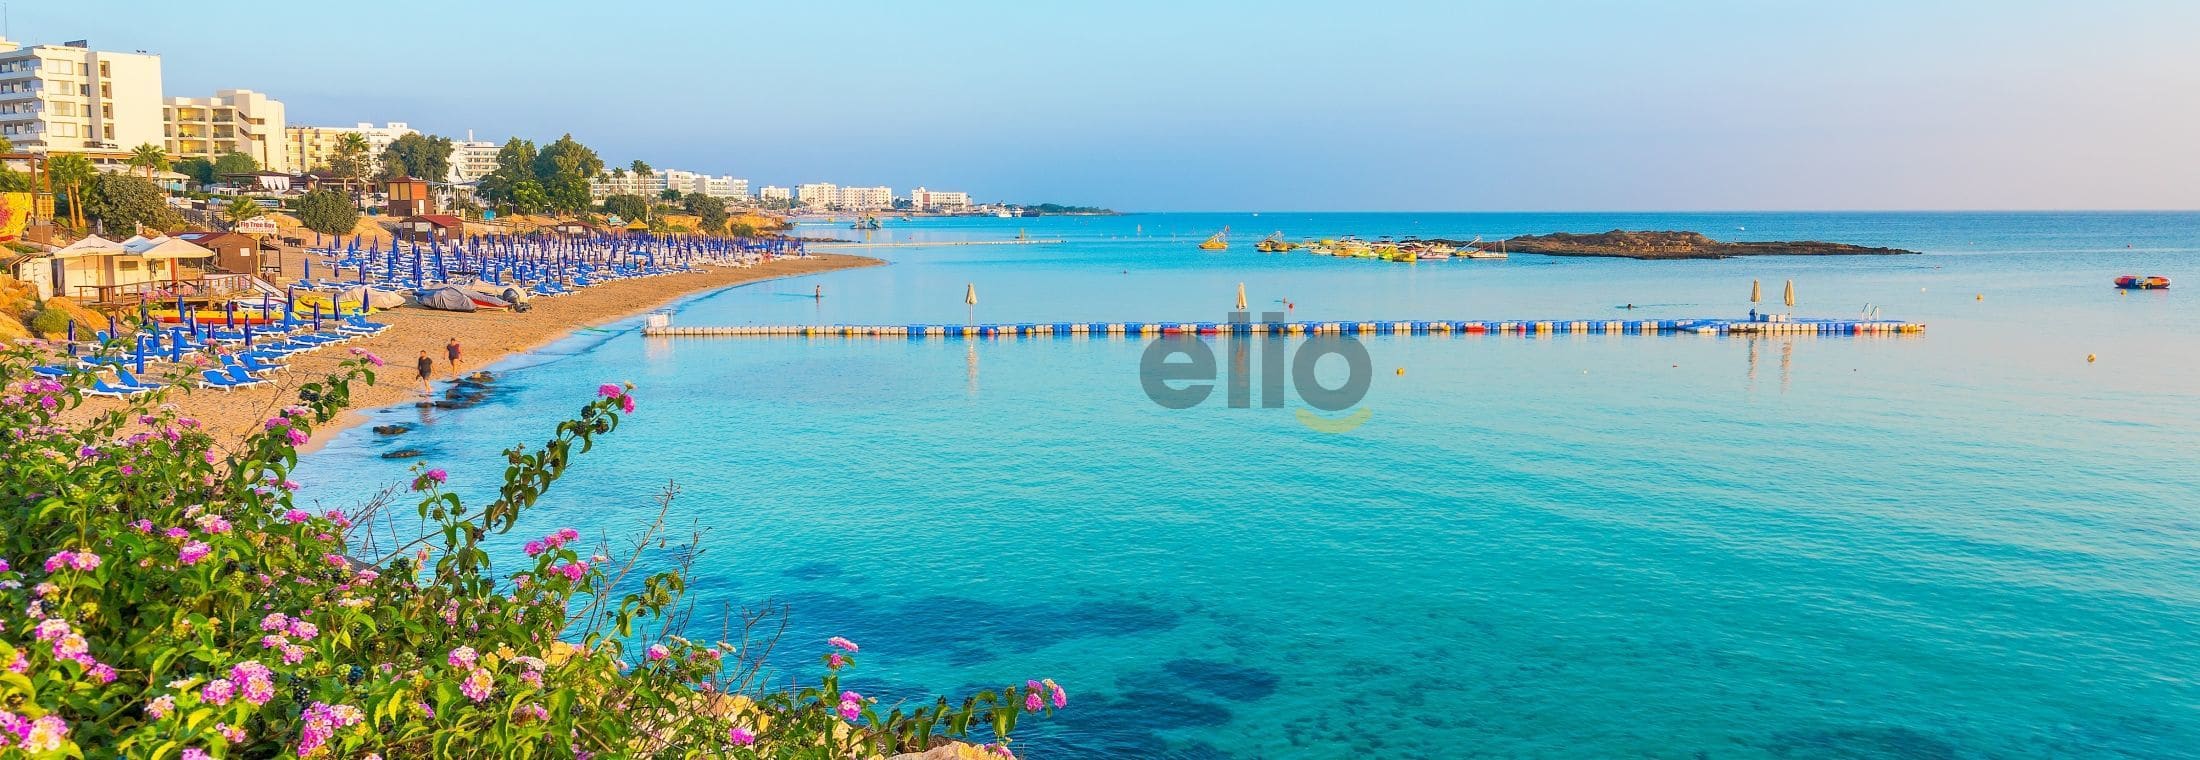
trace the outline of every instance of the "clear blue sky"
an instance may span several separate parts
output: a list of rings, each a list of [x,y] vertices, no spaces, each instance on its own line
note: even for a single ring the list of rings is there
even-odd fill
[[[38,43],[90,37],[96,47],[160,52],[170,95],[244,86],[286,100],[293,124],[405,121],[433,133],[546,139],[568,130],[607,156],[785,184],[812,181],[971,190],[981,199],[1090,203],[1137,210],[1287,210],[2200,208],[2200,1],[1664,0],[1453,2],[1159,0],[962,2],[317,2],[264,4],[14,0],[12,38]]]

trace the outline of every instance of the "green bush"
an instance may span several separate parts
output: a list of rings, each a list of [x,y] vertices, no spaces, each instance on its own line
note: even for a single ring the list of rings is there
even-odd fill
[[[69,314],[63,310],[52,308],[41,308],[32,316],[27,325],[31,331],[39,335],[46,336],[62,335],[66,333],[71,319]]]
[[[1012,685],[965,698],[891,707],[838,687],[858,647],[838,638],[809,649],[824,668],[808,685],[758,688],[763,647],[683,639],[685,568],[631,580],[634,561],[581,550],[576,531],[561,528],[527,544],[514,572],[496,575],[484,539],[513,530],[570,465],[635,410],[631,387],[608,383],[540,448],[505,451],[506,477],[497,500],[474,507],[445,489],[443,470],[418,468],[412,486],[423,531],[415,539],[381,550],[353,540],[355,529],[387,532],[400,521],[338,511],[311,514],[293,504],[296,447],[347,406],[353,384],[373,382],[378,359],[357,351],[334,376],[300,386],[297,405],[282,409],[240,446],[223,447],[154,394],[111,410],[77,414],[90,374],[41,379],[28,368],[53,359],[35,344],[0,353],[0,448],[0,606],[19,611],[0,634],[0,757],[265,758],[547,757],[552,758],[864,758],[929,746],[940,736],[989,735],[1004,743],[1021,715],[1051,713],[1065,702],[1051,681]]]
[[[353,234],[360,216],[357,208],[350,198],[327,188],[318,188],[306,193],[297,199],[299,222],[307,228],[324,234],[338,235]]]

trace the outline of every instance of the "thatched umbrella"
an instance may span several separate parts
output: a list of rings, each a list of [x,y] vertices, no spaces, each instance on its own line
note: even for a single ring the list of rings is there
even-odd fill
[[[1796,303],[1795,288],[1792,279],[1786,281],[1783,299],[1786,306],[1792,310]]]
[[[1237,285],[1236,300],[1236,311],[1243,311],[1247,310],[1247,299],[1244,285],[1242,282]]]

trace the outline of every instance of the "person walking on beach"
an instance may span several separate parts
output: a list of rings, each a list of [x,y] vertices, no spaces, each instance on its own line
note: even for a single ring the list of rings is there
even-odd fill
[[[454,336],[448,339],[446,347],[447,360],[450,368],[454,375],[458,373],[461,357],[461,348],[460,344]]]
[[[421,389],[424,395],[432,395],[432,389],[429,382],[433,372],[434,362],[428,351],[422,350],[418,358],[416,366]]]

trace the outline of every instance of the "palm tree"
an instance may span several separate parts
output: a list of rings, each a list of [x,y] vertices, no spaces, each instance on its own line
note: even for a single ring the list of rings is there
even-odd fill
[[[65,154],[57,153],[50,156],[47,161],[48,180],[58,190],[69,205],[71,226],[81,230],[86,224],[83,214],[82,193],[84,188],[96,174],[96,169],[88,158],[80,154]]]
[[[360,204],[361,197],[360,190],[353,184],[363,180],[371,163],[368,155],[372,147],[364,135],[354,132],[347,132],[338,139],[335,149],[335,155],[330,164],[330,171],[347,187],[353,189],[355,206]]]
[[[157,172],[168,171],[172,165],[164,149],[149,142],[141,144],[132,150],[126,163],[131,166],[145,169],[147,178],[152,180]]]
[[[232,227],[248,220],[264,216],[266,212],[259,204],[251,199],[241,196],[229,198],[223,209],[223,217]]]

